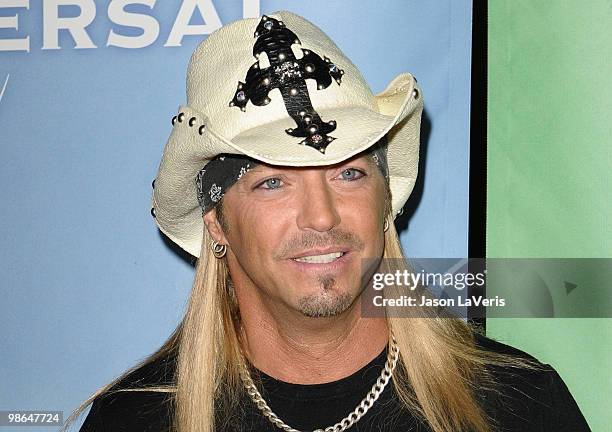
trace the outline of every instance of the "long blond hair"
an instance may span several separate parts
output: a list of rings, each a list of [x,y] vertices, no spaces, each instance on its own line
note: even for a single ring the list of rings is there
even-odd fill
[[[231,420],[229,416],[215,418],[215,406],[220,413],[232,413],[243,390],[238,368],[242,357],[239,327],[240,316],[237,303],[229,282],[229,273],[224,259],[216,259],[209,248],[211,237],[204,228],[201,253],[197,263],[192,291],[184,318],[175,331],[159,350],[96,392],[75,410],[65,423],[63,430],[80,415],[95,398],[103,394],[119,391],[154,391],[167,393],[175,412],[173,430],[177,432],[212,432],[226,420]],[[496,389],[497,384],[485,366],[493,365],[524,368],[537,368],[539,364],[523,358],[481,350],[475,345],[472,327],[460,318],[436,316],[432,311],[429,316],[402,318],[387,316],[388,327],[395,338],[400,351],[400,359],[393,378],[396,393],[403,405],[417,417],[428,424],[434,432],[490,432],[494,425],[477,401],[476,393],[485,389]],[[170,355],[178,355],[174,384],[134,388],[120,388],[119,384],[131,371]],[[392,222],[385,236],[384,258],[405,260],[397,233]]]

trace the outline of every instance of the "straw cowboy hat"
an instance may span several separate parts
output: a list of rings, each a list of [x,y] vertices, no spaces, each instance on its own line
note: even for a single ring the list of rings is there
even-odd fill
[[[356,67],[322,31],[304,18],[289,12],[283,11],[259,18],[238,20],[217,30],[198,46],[190,60],[187,76],[187,104],[180,106],[177,114],[172,120],[173,128],[164,150],[158,173],[154,182],[151,211],[160,230],[191,255],[199,257],[203,228],[202,211],[197,196],[196,177],[201,169],[219,154],[243,155],[265,163],[284,166],[320,166],[338,163],[369,148],[387,134],[387,159],[394,217],[398,214],[412,191],[417,174],[420,126],[423,100],[415,78],[407,72],[395,77],[381,94],[374,95]]]

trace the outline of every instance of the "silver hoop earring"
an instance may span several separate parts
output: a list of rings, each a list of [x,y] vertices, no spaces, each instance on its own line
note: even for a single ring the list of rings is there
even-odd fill
[[[387,232],[389,228],[389,223],[388,219],[385,219],[384,223],[384,227],[383,228],[384,232]]]
[[[227,251],[227,245],[221,244],[220,245],[218,241],[215,241],[211,242],[211,248],[215,257],[218,259],[224,257]]]

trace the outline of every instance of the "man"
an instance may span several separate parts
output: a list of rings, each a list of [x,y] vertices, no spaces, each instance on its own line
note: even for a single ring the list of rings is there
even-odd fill
[[[426,315],[410,318],[363,318],[360,305],[365,284],[387,259],[403,257],[393,221],[410,195],[416,177],[420,118],[424,100],[414,78],[409,73],[398,76],[381,95],[373,96],[358,70],[320,29],[298,16],[284,11],[260,18],[237,21],[210,35],[195,51],[188,69],[188,104],[177,113],[154,186],[152,212],[160,229],[186,251],[199,258],[187,313],[177,330],[157,353],[98,392],[81,431],[161,430],[196,431],[352,430],[357,431],[583,431],[589,428],[558,373],[529,355],[476,334],[462,320]]]

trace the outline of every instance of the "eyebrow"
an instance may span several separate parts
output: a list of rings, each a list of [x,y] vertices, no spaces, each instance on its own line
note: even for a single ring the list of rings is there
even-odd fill
[[[344,165],[350,164],[360,159],[359,157],[357,158],[350,158],[346,160],[329,165],[313,166],[295,166],[275,165],[260,163],[247,171],[256,173],[264,169],[283,170],[303,169],[310,168],[327,167],[326,170],[331,170],[336,169]],[[378,166],[372,157],[365,157],[367,165],[372,168],[378,168]]]

